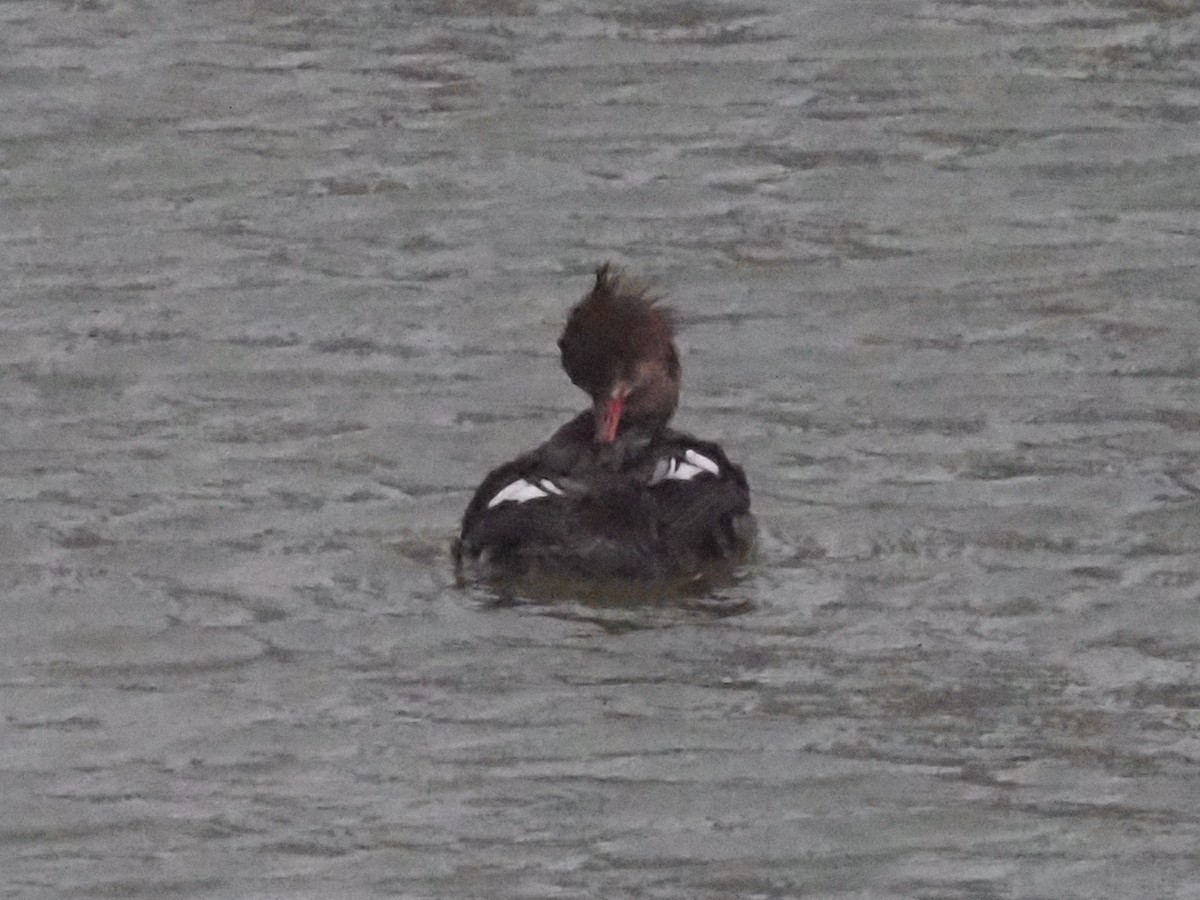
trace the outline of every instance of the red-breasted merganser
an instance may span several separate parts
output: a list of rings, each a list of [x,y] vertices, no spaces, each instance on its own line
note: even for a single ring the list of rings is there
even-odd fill
[[[667,427],[678,402],[680,366],[670,313],[607,264],[598,267],[592,290],[572,309],[559,343],[563,367],[573,383],[591,396],[592,406],[564,425],[546,443],[489,473],[468,505],[453,555],[460,574],[486,578],[545,575],[594,580],[677,579],[742,559],[753,540],[754,526],[746,477],[718,446]]]

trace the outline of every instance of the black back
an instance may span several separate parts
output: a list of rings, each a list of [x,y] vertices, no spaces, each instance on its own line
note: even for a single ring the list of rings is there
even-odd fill
[[[490,578],[541,574],[592,579],[659,579],[689,575],[715,563],[733,561],[747,551],[753,534],[748,485],[741,469],[729,461],[719,446],[670,429],[623,431],[613,444],[594,443],[592,413],[585,412],[564,426],[545,444],[489,473],[467,508],[454,554],[460,573]],[[489,503],[512,485],[533,498]]]

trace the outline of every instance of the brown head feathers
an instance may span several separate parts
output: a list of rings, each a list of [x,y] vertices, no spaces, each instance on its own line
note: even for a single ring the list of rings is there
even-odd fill
[[[599,403],[618,396],[628,420],[653,425],[666,424],[677,403],[680,367],[674,341],[674,325],[670,312],[658,304],[643,285],[630,280],[607,262],[597,268],[593,289],[572,309],[559,343],[563,366],[571,380]]]

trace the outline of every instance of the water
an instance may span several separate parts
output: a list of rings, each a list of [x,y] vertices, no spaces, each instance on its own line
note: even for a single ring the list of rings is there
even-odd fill
[[[2,782],[0,897],[1200,898],[1200,511],[1197,268],[1200,264],[1200,17],[1187,2],[590,3],[522,2],[154,4],[101,1],[0,7],[0,390]],[[758,559],[736,584],[661,602],[539,597],[513,606],[452,583],[447,548],[470,492],[486,470],[540,440],[584,402],[558,369],[553,338],[602,259],[654,280],[680,313],[685,387],[678,425],[720,442],[747,468],[763,533]]]

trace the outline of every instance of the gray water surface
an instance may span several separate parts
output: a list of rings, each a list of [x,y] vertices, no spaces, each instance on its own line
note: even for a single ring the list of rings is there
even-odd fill
[[[47,2],[0,3],[0,703],[0,897],[242,898],[1200,898],[1200,12],[1183,0],[756,2]],[[653,281],[679,312],[685,387],[678,425],[720,443],[747,468],[762,529],[759,556],[738,581],[698,597],[622,603],[585,596],[504,604],[453,583],[447,550],[461,511],[484,472],[542,439],[585,402],[558,368],[553,339],[596,264],[608,258]]]

